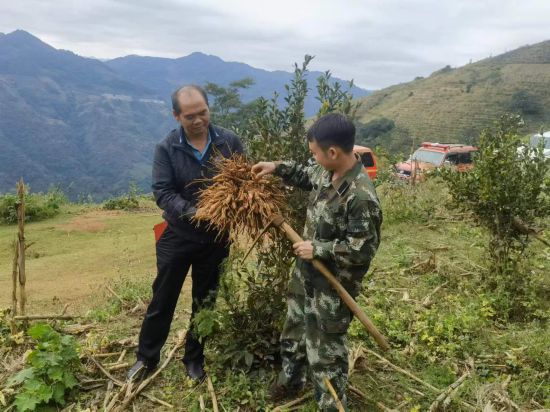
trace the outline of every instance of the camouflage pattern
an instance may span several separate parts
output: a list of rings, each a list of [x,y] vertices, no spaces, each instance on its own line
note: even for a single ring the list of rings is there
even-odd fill
[[[359,294],[362,280],[379,245],[382,215],[377,195],[368,175],[364,171],[360,161],[338,181],[331,182],[332,174],[318,165],[303,167],[291,162],[283,162],[276,167],[276,174],[282,177],[285,183],[311,191],[303,238],[307,240],[312,240],[315,258],[323,261],[354,298]],[[281,337],[281,352],[284,365],[278,380],[279,384],[289,386],[304,386],[308,366],[315,389],[315,398],[321,411],[337,411],[336,404],[322,381],[325,376],[329,378],[342,403],[346,406],[346,392],[348,368],[347,331],[352,317],[352,313],[329,283],[309,262],[298,259],[290,281],[287,308],[287,316]]]

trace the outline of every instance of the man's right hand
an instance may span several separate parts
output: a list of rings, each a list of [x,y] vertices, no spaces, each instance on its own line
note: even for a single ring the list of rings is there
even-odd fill
[[[274,173],[276,167],[276,163],[274,162],[259,162],[253,166],[251,170],[253,174],[254,174],[256,178],[259,178],[265,175]]]

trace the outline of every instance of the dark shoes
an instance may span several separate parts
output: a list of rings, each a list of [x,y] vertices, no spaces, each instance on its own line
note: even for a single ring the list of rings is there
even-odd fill
[[[141,381],[145,379],[149,376],[156,370],[156,366],[151,366],[140,360],[138,360],[129,370],[127,374],[127,381]],[[203,361],[197,360],[192,361],[188,361],[184,363],[186,368],[187,376],[198,383],[202,382],[205,378],[206,374],[204,370]]]
[[[204,370],[203,361],[199,360],[192,360],[184,362],[185,368],[186,368],[187,376],[198,383],[202,382],[206,378],[206,374]]]
[[[276,403],[280,402],[286,399],[292,398],[297,396],[304,388],[302,385],[296,386],[290,386],[282,385],[275,381],[270,387],[269,391],[269,395],[271,402]]]
[[[145,379],[149,376],[156,370],[156,365],[152,366],[145,364],[142,360],[138,360],[129,370],[127,374],[127,381],[141,381]]]

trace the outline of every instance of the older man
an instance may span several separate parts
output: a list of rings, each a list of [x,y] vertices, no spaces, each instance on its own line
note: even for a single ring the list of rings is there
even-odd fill
[[[197,311],[207,302],[211,303],[218,287],[221,261],[228,255],[228,239],[218,237],[218,232],[206,229],[205,225],[196,226],[190,219],[195,214],[198,191],[205,186],[204,179],[214,176],[212,161],[218,156],[228,157],[244,150],[238,136],[227,130],[211,124],[207,95],[202,88],[193,85],[181,87],[172,94],[173,115],[180,127],[172,131],[156,147],[153,166],[152,187],[157,204],[164,211],[163,216],[168,226],[158,241],[156,247],[158,273],[153,285],[153,296],[142,325],[137,353],[137,361],[128,372],[128,379],[140,379],[152,372],[159,362],[161,349],[167,338],[178,298],[188,270],[192,268],[192,320]],[[189,377],[199,381],[205,377],[203,346],[190,328],[187,334],[183,360]]]

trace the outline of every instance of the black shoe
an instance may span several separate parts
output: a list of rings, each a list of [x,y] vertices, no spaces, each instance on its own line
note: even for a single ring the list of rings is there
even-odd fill
[[[127,381],[141,381],[145,379],[149,376],[156,370],[156,366],[150,366],[139,359],[129,370],[127,374]]]
[[[291,386],[281,385],[276,381],[269,387],[269,397],[272,403],[277,403],[286,399],[292,398],[299,394],[304,388],[303,385],[295,385]]]
[[[203,361],[197,360],[193,360],[184,362],[187,372],[187,376],[198,383],[202,382],[206,378],[206,374],[204,370]]]

